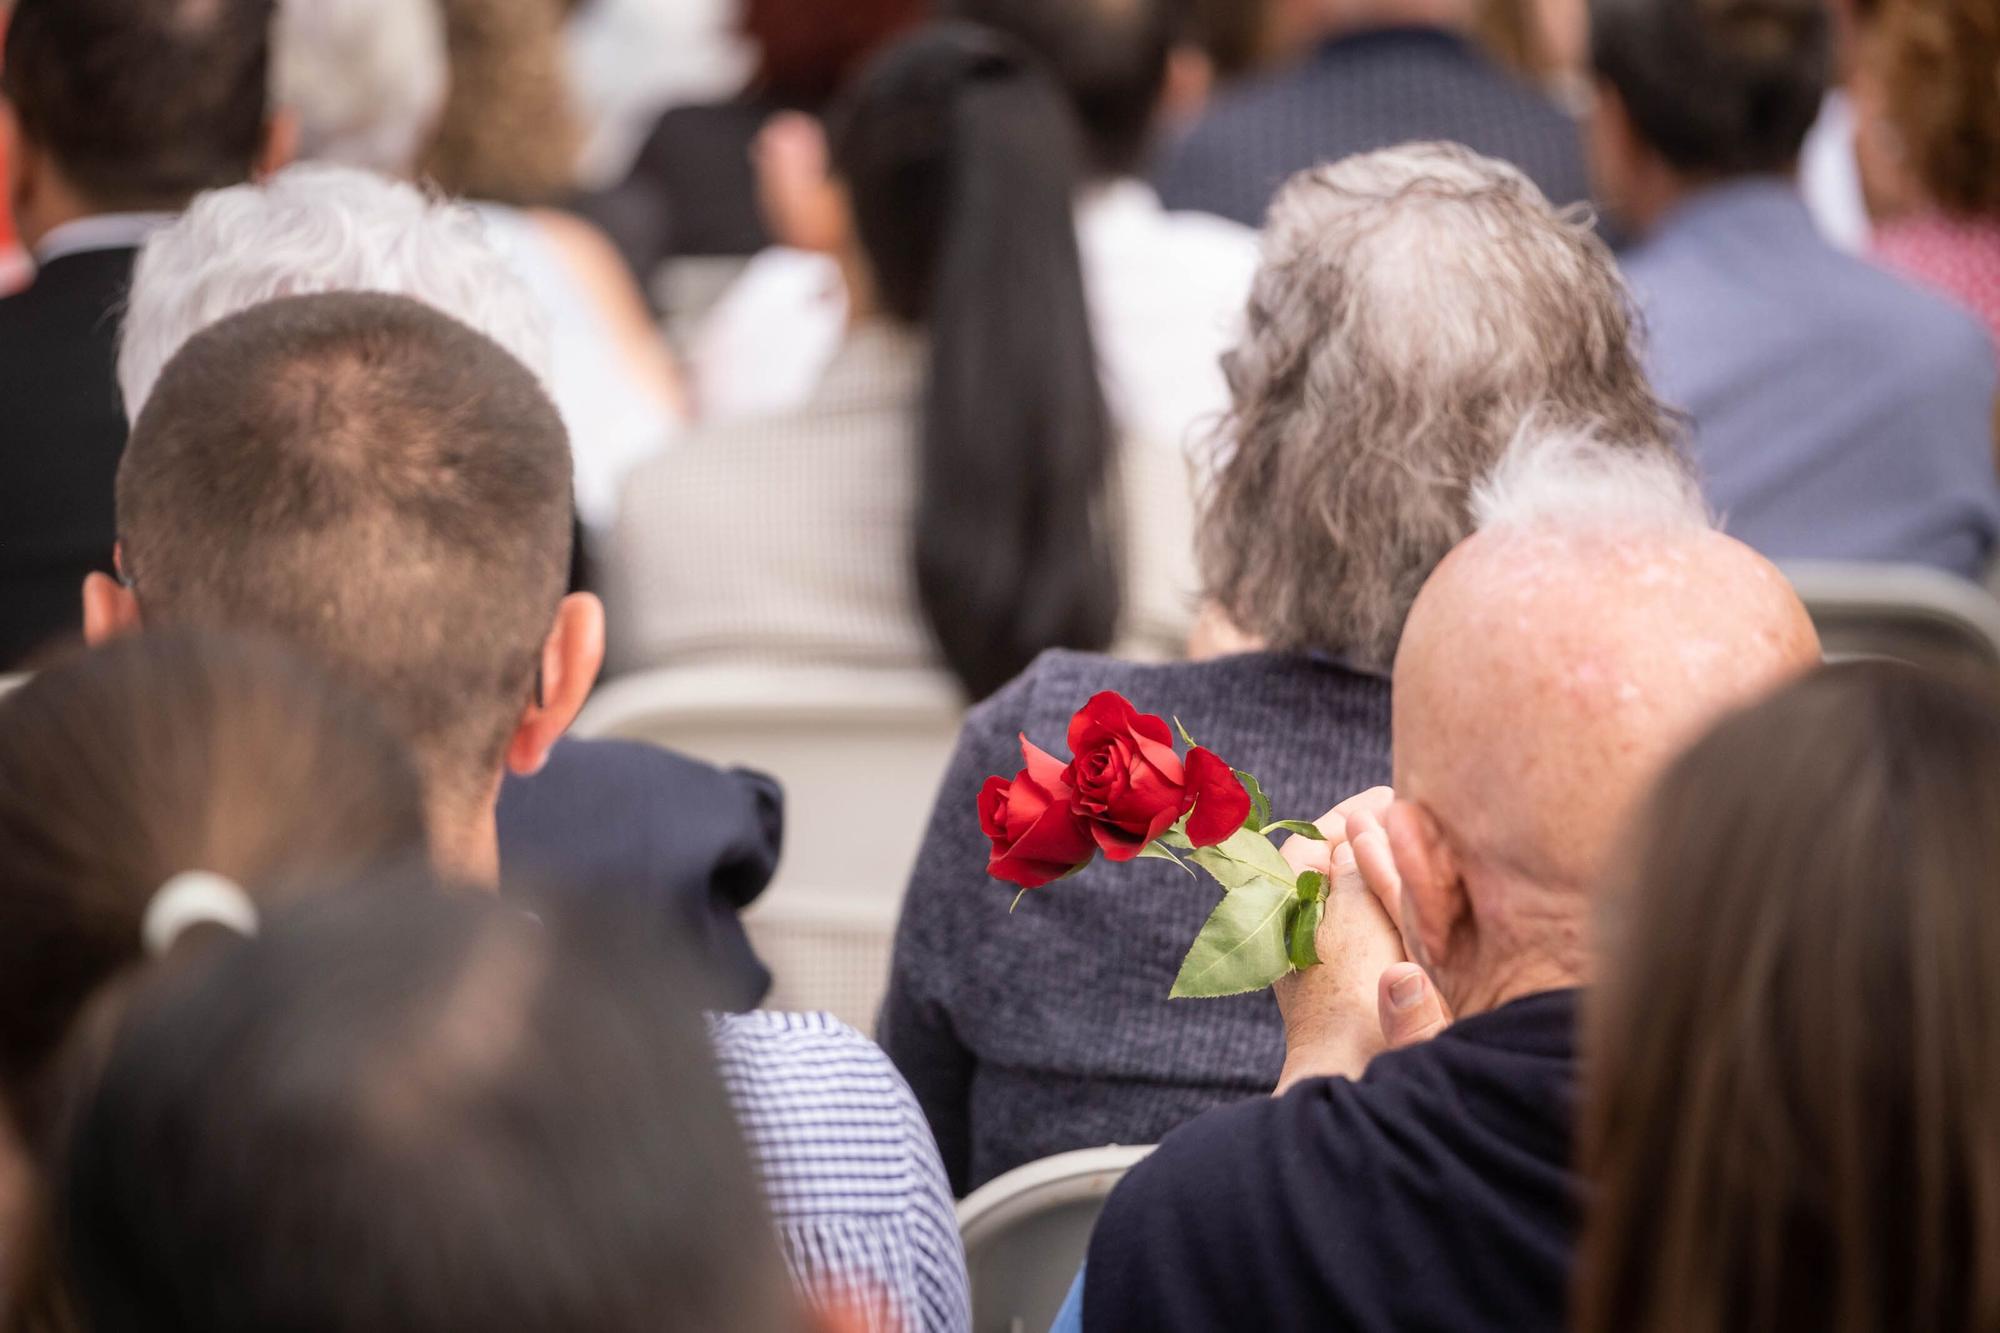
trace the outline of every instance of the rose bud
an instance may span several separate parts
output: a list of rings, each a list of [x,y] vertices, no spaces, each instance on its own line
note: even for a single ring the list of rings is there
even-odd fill
[[[1072,809],[1073,793],[1065,781],[1062,763],[1029,743],[1023,736],[1022,745],[1027,767],[1011,780],[996,776],[988,779],[980,795],[979,805],[982,829],[993,842],[988,874],[1028,889],[1041,887],[1082,867],[1093,858],[1097,846],[1084,823]]]
[[[1241,827],[1252,809],[1248,793],[1226,763],[1202,748],[1192,748],[1184,762],[1175,752],[1167,725],[1160,717],[1142,714],[1115,692],[1096,695],[1072,719],[1068,738],[1074,759],[1061,780],[1074,792],[1074,808],[1085,820],[1097,845],[1111,861],[1133,860],[1151,843],[1188,815],[1187,836],[1196,847],[1211,846],[1224,841]]]

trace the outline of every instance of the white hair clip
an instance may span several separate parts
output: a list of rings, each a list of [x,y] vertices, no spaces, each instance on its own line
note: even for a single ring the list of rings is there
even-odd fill
[[[168,953],[187,930],[198,925],[218,925],[244,937],[256,935],[259,924],[258,910],[242,887],[225,876],[205,871],[190,871],[172,877],[156,891],[146,909],[141,928],[142,941],[149,956],[160,957]]]

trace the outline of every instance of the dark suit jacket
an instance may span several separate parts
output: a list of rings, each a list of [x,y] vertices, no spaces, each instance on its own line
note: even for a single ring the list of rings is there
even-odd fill
[[[646,909],[669,935],[708,965],[713,985],[704,998],[713,1009],[752,1009],[768,991],[772,979],[750,947],[737,914],[763,892],[776,868],[782,844],[783,796],[772,779],[742,770],[723,771],[662,748],[641,743],[568,739],[558,743],[540,774],[506,778],[497,811],[501,864],[505,879],[552,894],[587,894],[618,907]]]
[[[37,649],[80,631],[81,582],[88,571],[111,571],[115,538],[114,485],[128,427],[115,377],[116,338],[136,251],[120,248],[75,253],[49,262],[25,292],[0,301],[0,672],[17,668]]]
[[[1276,191],[1294,174],[1317,165],[1415,140],[1449,140],[1517,166],[1558,206],[1589,199],[1589,181],[1579,126],[1552,102],[1495,64],[1466,40],[1436,28],[1399,28],[1356,33],[1331,40],[1305,62],[1234,89],[1220,96],[1183,140],[1169,150],[1158,174],[1159,191],[1168,208],[1209,212],[1260,228]]]

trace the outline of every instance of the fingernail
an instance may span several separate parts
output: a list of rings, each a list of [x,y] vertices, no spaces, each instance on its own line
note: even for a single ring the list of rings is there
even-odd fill
[[[1398,1011],[1407,1010],[1421,1001],[1425,992],[1426,981],[1424,975],[1419,971],[1414,971],[1392,983],[1390,990],[1390,999],[1392,1007]]]
[[[1352,869],[1356,863],[1355,853],[1350,843],[1343,842],[1336,847],[1333,854],[1333,864],[1337,870],[1345,870]]]

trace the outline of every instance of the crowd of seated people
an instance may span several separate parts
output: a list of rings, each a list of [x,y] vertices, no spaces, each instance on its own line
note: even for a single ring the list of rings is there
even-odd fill
[[[755,55],[655,121],[623,182],[591,192],[587,31],[615,0],[0,0],[0,167],[23,258],[0,294],[0,1333],[689,1329],[723,1333],[972,1333],[1006,1264],[967,1254],[958,1203],[1053,1155],[1116,1144],[1149,1148],[1098,1202],[1087,1246],[1036,1255],[1053,1331],[1997,1329],[2000,1317],[2000,672],[1828,658],[1790,561],[1921,567],[1979,622],[2000,535],[2000,22],[1990,0],[758,0],[702,17]],[[918,847],[899,904],[874,1025],[763,1005],[793,977],[753,911],[775,877],[812,878],[841,849],[785,842],[785,779],[579,725],[608,674],[713,681],[774,666],[896,683],[927,673],[965,706],[928,810],[873,804],[866,836]],[[1198,736],[1289,822],[1268,851],[1315,910],[1275,985],[1222,999],[1168,998],[1222,890],[1166,860],[1066,859],[1017,898],[982,795],[1107,692]],[[711,311],[660,313],[666,268],[716,256],[747,262]],[[1107,797],[1101,776],[1034,786],[1040,819]],[[1855,183],[1847,232],[1825,210],[1827,162]],[[859,810],[876,777],[861,763],[841,780]]]

